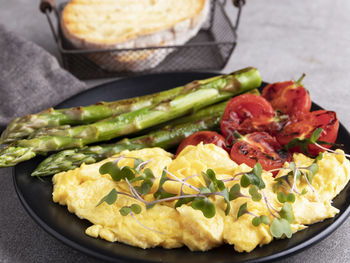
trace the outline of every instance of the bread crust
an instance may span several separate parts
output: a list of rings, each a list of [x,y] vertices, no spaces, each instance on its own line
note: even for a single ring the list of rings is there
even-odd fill
[[[61,19],[61,28],[64,35],[68,41],[77,48],[84,49],[113,49],[136,48],[142,48],[173,45],[182,45],[198,33],[200,28],[206,19],[209,9],[210,0],[184,0],[192,3],[196,1],[197,5],[196,10],[187,13],[174,20],[174,24],[170,25],[166,23],[160,23],[148,28],[143,28],[140,30],[132,30],[128,33],[118,37],[109,37],[105,39],[94,39],[88,36],[89,32],[72,26],[69,14],[73,12],[71,7],[91,4],[98,7],[96,0],[73,0],[67,5],[63,11]],[[165,49],[144,50],[134,51],[122,51],[106,53],[101,57],[101,53],[89,55],[89,58],[103,68],[112,71],[140,71],[152,68],[156,66],[170,53],[175,50],[171,48]],[[107,6],[111,2],[120,2],[113,0],[103,0],[98,2]],[[113,21],[111,29],[116,25],[118,21]],[[180,0],[168,0],[169,3],[174,2]],[[161,2],[167,0],[157,0]],[[89,14],[85,15],[88,19]]]

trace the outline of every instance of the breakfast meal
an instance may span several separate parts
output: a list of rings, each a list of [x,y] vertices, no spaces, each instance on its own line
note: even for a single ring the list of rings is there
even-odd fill
[[[237,252],[249,252],[276,239],[287,238],[313,224],[335,216],[339,213],[339,209],[332,205],[332,200],[348,185],[350,168],[349,157],[336,142],[340,124],[334,111],[324,110],[311,110],[311,96],[301,83],[305,75],[296,81],[278,82],[261,87],[261,76],[256,68],[246,68],[235,72],[202,80],[195,80],[183,86],[144,96],[65,109],[52,109],[14,119],[2,134],[0,141],[4,146],[0,151],[0,167],[12,166],[40,155],[55,151],[40,163],[32,173],[34,177],[53,176],[53,201],[64,206],[78,217],[92,222],[84,232],[89,236],[113,242],[120,242],[145,249],[153,247],[175,248],[186,246],[192,251],[206,251],[226,243],[233,246]],[[107,141],[124,136],[129,136],[116,141]],[[88,4],[92,1],[74,1]]]
[[[189,249],[204,251],[225,243],[231,244],[239,252],[250,252],[257,246],[270,243],[274,237],[280,237],[284,234],[290,237],[294,232],[304,229],[310,224],[335,216],[339,210],[331,205],[331,201],[345,186],[349,182],[350,162],[342,155],[325,153],[322,159],[317,161],[318,172],[314,174],[312,181],[312,191],[305,179],[312,176],[304,173],[315,161],[302,154],[296,154],[292,160],[299,166],[295,167],[295,172],[303,174],[298,180],[287,174],[294,168],[287,165],[275,179],[271,173],[264,171],[257,177],[264,187],[258,186],[252,174],[248,188],[243,181],[243,174],[250,174],[252,169],[244,164],[238,165],[230,159],[226,151],[213,144],[200,144],[196,146],[187,146],[174,160],[172,154],[160,148],[148,148],[132,151],[125,150],[119,154],[95,164],[85,165],[70,171],[58,173],[53,178],[53,201],[65,206],[80,218],[88,220],[93,224],[86,229],[86,234],[113,242],[117,241],[143,248],[158,246],[174,248],[186,245]],[[288,198],[292,191],[286,182],[287,177],[294,186],[295,198],[292,203],[279,201],[278,195]],[[141,160],[145,163],[142,166],[143,174],[133,170],[135,160]],[[216,179],[205,181],[209,169],[215,173]],[[102,172],[107,166],[119,167],[119,171],[111,172],[113,168],[109,167],[108,173]],[[251,221],[255,218],[265,220],[257,226]],[[115,190],[116,200],[111,200],[111,190]],[[137,180],[140,176],[149,176],[149,179]],[[227,200],[230,204],[229,212],[225,214],[227,207]],[[304,194],[299,193],[305,189],[309,190]],[[273,191],[277,184],[277,192]],[[166,176],[161,174],[166,170]],[[131,173],[135,171],[135,178]],[[99,205],[100,200],[105,201]]]
[[[72,0],[65,7],[62,13],[61,20],[62,31],[65,37],[74,47],[82,49],[122,49],[156,47],[182,45],[196,35],[206,19],[209,11],[210,0],[120,0],[116,1],[104,0]],[[111,52],[103,56],[96,54],[88,56],[101,67],[110,71],[119,70],[141,71],[157,66],[174,49],[169,48],[165,49],[152,49],[132,51]]]

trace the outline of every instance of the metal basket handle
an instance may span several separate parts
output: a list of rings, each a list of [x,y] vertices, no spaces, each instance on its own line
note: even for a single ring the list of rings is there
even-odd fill
[[[246,1],[247,0],[232,0],[233,5],[238,8],[238,12],[235,23],[235,30],[237,30],[239,25],[240,18],[243,5],[245,5]]]
[[[50,14],[53,10],[54,12],[58,21],[58,14],[57,10],[55,6],[55,0],[41,0],[40,3],[39,8],[41,12],[45,14],[48,20],[50,28],[54,37],[55,41],[58,42],[59,36],[58,38],[58,33],[55,29],[51,19],[50,18]]]
[[[238,8],[238,12],[236,18],[235,24],[231,26],[235,27],[234,28],[236,32],[237,31],[239,24],[241,13],[241,11],[244,4],[245,6],[246,0],[232,0],[232,4],[237,8]],[[221,2],[222,6],[225,6],[227,4],[227,0],[222,0]]]
[[[46,11],[47,10],[51,12],[55,7],[55,1],[53,0],[42,0],[40,1],[40,5],[39,7],[41,11],[41,12],[45,13]]]

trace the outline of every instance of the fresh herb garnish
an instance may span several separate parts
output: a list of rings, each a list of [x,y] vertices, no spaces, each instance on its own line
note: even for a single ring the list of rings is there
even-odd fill
[[[321,128],[316,128],[311,135],[310,138],[295,138],[288,142],[284,147],[286,151],[290,150],[292,148],[299,146],[301,150],[305,155],[313,157],[309,152],[308,147],[310,145],[315,145],[318,147],[328,151],[329,149],[326,148],[321,146],[320,144],[326,144],[333,145],[333,143],[326,142],[324,141],[320,141],[318,140],[324,130]]]
[[[154,185],[155,177],[151,169],[145,167],[149,161],[144,161],[135,157],[133,167],[125,166],[118,167],[118,162],[123,158],[132,158],[122,156],[114,161],[103,164],[100,168],[100,174],[109,174],[114,181],[119,181],[124,180],[128,185],[130,189],[130,193],[119,192],[114,188],[96,204],[98,206],[105,202],[110,205],[117,201],[118,195],[125,195],[145,205],[147,210],[152,208],[155,204],[170,201],[176,201],[175,208],[185,205],[190,205],[193,209],[201,211],[204,216],[208,218],[214,217],[216,213],[216,207],[211,198],[211,197],[216,196],[222,197],[226,204],[225,213],[227,216],[231,209],[230,201],[240,198],[251,198],[255,203],[263,200],[270,214],[273,218],[272,223],[268,215],[256,215],[249,211],[247,202],[243,203],[239,208],[237,214],[237,219],[246,214],[253,216],[252,223],[255,227],[261,224],[269,225],[272,236],[279,238],[283,236],[291,237],[292,233],[290,224],[294,223],[294,217],[291,203],[295,202],[295,192],[299,194],[306,194],[306,189],[303,189],[301,193],[296,189],[296,180],[300,180],[303,177],[308,181],[311,188],[312,177],[318,172],[317,160],[323,157],[320,154],[310,166],[306,167],[298,167],[294,162],[290,163],[288,168],[289,172],[285,175],[275,179],[276,183],[272,188],[276,193],[278,202],[283,203],[282,209],[278,210],[273,207],[263,190],[266,186],[262,177],[262,167],[258,162],[251,171],[236,174],[231,179],[219,180],[216,176],[214,170],[210,169],[200,174],[181,179],[164,168],[157,188],[153,194],[154,201],[149,202],[144,199],[145,195],[149,194],[151,189]],[[119,211],[121,215],[125,216],[129,215],[141,225],[147,229],[158,232],[143,225],[136,219],[135,215],[141,213],[143,208],[138,204],[135,203],[131,205],[122,207]],[[168,192],[164,188],[164,184],[168,181],[181,183],[180,195]],[[201,176],[206,185],[199,188],[187,183],[187,180],[196,176]],[[236,180],[240,181],[229,188],[225,186],[225,182]],[[245,195],[241,193],[241,187],[248,188],[249,195]],[[278,190],[281,186],[291,191],[287,193]],[[191,189],[192,193],[187,193],[183,190],[185,186]],[[290,183],[290,178],[293,178],[293,184]],[[133,183],[139,183],[135,187]],[[235,178],[240,175],[240,179]]]

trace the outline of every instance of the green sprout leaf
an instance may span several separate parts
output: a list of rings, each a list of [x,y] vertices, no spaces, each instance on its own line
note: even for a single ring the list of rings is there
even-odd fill
[[[186,197],[184,198],[179,198],[179,199],[175,204],[175,208],[181,207],[182,205],[187,204],[193,201],[194,199],[194,197]]]
[[[157,192],[154,193],[154,196],[156,200],[161,199],[168,198],[176,196],[176,194],[170,193],[168,192],[162,188],[160,189],[158,189]]]
[[[205,182],[207,187],[209,188],[211,192],[221,191],[225,189],[225,185],[224,185],[223,181],[217,179],[215,173],[212,169],[209,169],[205,172],[207,173],[202,172],[202,176]]]
[[[247,207],[247,202],[243,204],[242,204],[239,209],[237,215],[237,219],[243,215],[244,214],[248,212]]]
[[[240,183],[242,187],[247,187],[250,185],[254,185],[261,189],[265,188],[265,184],[263,181],[261,176],[262,172],[262,165],[261,167],[260,163],[257,163],[252,170],[248,173],[244,174],[241,178],[241,179]]]
[[[253,186],[250,186],[249,190],[249,194],[250,194],[253,201],[257,202],[261,200],[262,199],[262,195],[258,192],[259,190],[257,186],[255,185],[251,185]]]
[[[266,215],[262,215],[258,217],[254,217],[252,220],[252,224],[255,226],[258,226],[262,223],[266,225],[269,225],[271,222],[269,218]]]
[[[127,216],[130,212],[131,214],[132,210],[131,207],[127,206],[123,206],[125,207],[122,207],[119,211],[122,216]]]
[[[131,207],[130,207],[133,213],[137,214],[141,213],[142,210],[140,205],[136,204],[132,204]]]
[[[257,175],[257,176],[261,176],[262,172],[262,167],[260,163],[256,163],[256,164],[253,168],[253,173]]]
[[[152,170],[150,168],[146,168],[144,171],[145,178],[148,179],[154,179],[155,177]]]
[[[240,190],[240,186],[237,182],[237,184],[233,185],[230,190],[229,195],[229,200],[231,201],[241,196]]]
[[[257,227],[258,226],[261,224],[261,220],[260,217],[254,217],[252,220],[252,224]]]
[[[140,205],[136,204],[132,204],[131,206],[126,206],[122,207],[119,211],[122,216],[126,216],[132,212],[135,214],[137,214],[141,213],[142,209]]]
[[[159,185],[159,187],[162,187],[163,185],[168,179],[166,171],[167,167],[166,166],[163,170],[160,180]]]
[[[163,170],[160,180],[159,185],[157,190],[153,195],[156,200],[166,198],[173,197],[177,195],[175,194],[173,194],[166,191],[163,187],[164,183],[170,179],[167,177],[166,168],[167,170],[166,166]]]
[[[102,198],[96,206],[96,207],[100,205],[104,202],[105,202],[110,205],[112,205],[117,199],[118,194],[116,190],[116,189],[113,188],[107,195]]]
[[[286,196],[286,201],[290,203],[294,203],[295,201],[295,195],[292,193],[288,193]]]
[[[271,222],[269,218],[270,217],[268,217],[265,215],[261,215],[260,218],[262,223],[266,225],[269,225]]]
[[[230,211],[231,207],[230,202],[230,195],[227,188],[225,188],[225,189],[220,192],[220,193],[223,197],[225,201],[226,204],[225,215],[228,215]]]
[[[199,190],[200,190],[200,194],[206,194],[211,193],[211,190],[207,187],[200,187]]]
[[[101,175],[105,174],[109,174],[115,182],[116,181],[120,181],[121,179],[120,174],[120,170],[117,164],[117,162],[108,162],[104,164],[99,168],[99,172]]]
[[[275,181],[277,181],[273,186],[273,192],[276,193],[278,189],[282,184],[283,186],[283,184],[282,180],[277,180],[281,178],[276,178]]]
[[[292,193],[284,194],[283,192],[279,192],[278,191],[277,198],[280,203],[283,203],[287,202],[294,203],[295,201],[295,195]]]
[[[316,162],[322,160],[323,156],[323,154],[324,153],[320,152],[319,153],[315,159],[314,158],[314,163],[318,163]]]
[[[147,168],[146,168],[141,175],[134,178],[128,181],[133,182],[134,182],[147,179],[151,179],[152,181],[156,178],[155,177],[151,169]]]
[[[212,218],[216,214],[216,210],[214,204],[206,197],[197,197],[192,201],[191,205],[193,209],[202,211],[203,215],[208,218]]]
[[[304,195],[308,192],[306,188],[304,188],[303,190],[302,188],[301,195]]]
[[[126,178],[129,180],[131,180],[135,178],[135,174],[134,170],[130,167],[126,166],[122,167],[122,169],[119,168],[117,162],[107,162],[101,166],[99,170],[100,174],[110,174],[110,175],[114,181],[119,181]]]
[[[276,238],[281,238],[283,235],[284,233],[289,239],[292,235],[292,232],[291,227],[289,223],[286,219],[282,218],[274,218],[270,226],[270,233]]]
[[[112,162],[107,162],[103,164],[99,169],[99,172],[102,176],[102,174],[106,174],[110,173],[111,169],[112,171],[114,167],[118,165],[117,164]]]
[[[140,186],[136,186],[134,187],[137,192],[141,195],[145,195],[149,193],[153,184],[153,182],[148,180],[144,180]]]
[[[130,167],[128,166],[124,166],[120,171],[120,173],[121,179],[125,180],[127,178],[129,180],[133,180],[131,179],[135,178],[135,174],[134,170]]]
[[[242,186],[243,187],[248,187],[251,183],[251,181],[249,177],[245,174],[241,177],[240,183]]]
[[[299,146],[302,151],[305,155],[310,156],[308,149],[308,146],[311,144],[315,144],[319,138],[323,130],[322,128],[318,128],[314,130],[310,137],[311,138],[305,138],[301,139],[299,138],[295,138],[293,139],[284,146],[285,150],[287,150],[287,151],[294,147]]]
[[[315,144],[319,138],[321,134],[323,131],[323,129],[322,128],[318,128],[314,130],[310,137],[310,143]]]
[[[282,207],[280,212],[279,213],[280,217],[286,220],[291,224],[294,222],[294,217],[293,213],[292,206],[290,203],[286,202],[285,202]]]
[[[140,181],[138,180],[143,180],[143,181],[140,186],[136,186],[134,187],[137,192],[142,195],[148,194],[150,191],[153,185],[155,178],[153,172],[148,168],[146,168],[143,172],[143,174],[139,176],[134,178],[131,182]]]
[[[281,203],[282,203],[286,202],[284,193],[282,192],[278,192],[277,197],[278,201]]]

